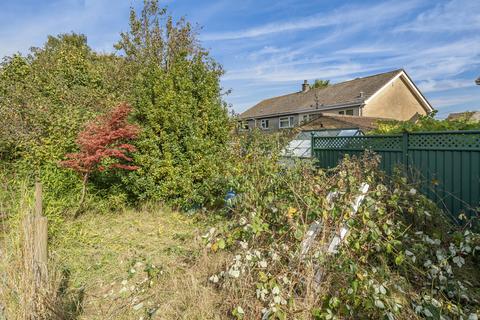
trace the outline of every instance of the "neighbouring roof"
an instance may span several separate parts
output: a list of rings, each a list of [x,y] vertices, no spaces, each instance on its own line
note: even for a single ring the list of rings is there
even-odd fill
[[[262,101],[244,112],[239,117],[243,119],[250,118],[258,118],[258,117],[297,112],[304,112],[329,109],[333,107],[361,105],[366,100],[399,74],[404,72],[402,68],[388,72],[347,81],[331,85],[325,88],[321,88],[311,89],[306,92],[298,92],[268,99]],[[360,97],[360,92],[363,92],[363,97]]]
[[[447,120],[457,120],[461,119],[470,120],[480,121],[480,111],[466,111],[468,112],[453,113],[449,114],[447,118]]]
[[[313,120],[297,128],[302,131],[313,131],[317,130],[349,128],[355,128],[360,129],[363,131],[368,131],[377,128],[377,121],[387,121],[392,119],[374,117],[370,117],[345,115],[325,113],[321,113],[319,118]]]

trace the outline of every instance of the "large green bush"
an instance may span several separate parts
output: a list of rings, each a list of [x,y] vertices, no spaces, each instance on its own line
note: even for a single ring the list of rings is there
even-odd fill
[[[112,171],[92,175],[89,185],[90,202],[98,209],[129,201],[133,203],[149,199],[187,208],[211,204],[224,192],[225,187],[222,175],[227,165],[224,158],[230,131],[230,124],[226,106],[221,97],[220,77],[223,72],[221,68],[198,43],[195,32],[189,24],[181,18],[176,24],[165,10],[158,7],[157,1],[146,1],[138,17],[132,8],[129,32],[121,34],[121,39],[117,45],[118,54],[102,54],[94,52],[88,45],[86,37],[75,33],[49,37],[42,47],[32,49],[28,55],[17,54],[5,58],[0,66],[0,160],[6,168],[15,173],[16,180],[25,179],[30,183],[39,178],[45,185],[46,206],[48,215],[62,216],[69,212],[79,197],[80,184],[69,170],[58,166],[65,154],[77,151],[76,138],[86,122],[121,102],[128,102],[133,108],[133,119],[141,128],[141,135],[135,143],[138,150],[134,156],[134,162],[141,169],[129,174]]]
[[[226,106],[221,99],[221,88],[218,82],[223,70],[209,56],[207,52],[198,45],[190,24],[182,20],[175,24],[171,18],[153,2],[147,2],[138,18],[134,11],[131,12],[130,31],[122,34],[122,40],[115,46],[122,51],[129,64],[133,85],[132,98],[135,119],[142,128],[142,133],[136,143],[138,150],[133,159],[140,169],[129,174],[124,180],[125,186],[138,199],[149,199],[160,200],[186,208],[209,204],[218,195],[221,187],[218,183],[224,169],[224,156],[230,128]]]
[[[58,166],[59,161],[64,159],[66,153],[76,151],[75,138],[87,120],[106,111],[116,103],[126,99],[128,81],[124,81],[122,69],[123,59],[115,56],[96,53],[88,46],[86,36],[73,33],[50,37],[42,47],[34,48],[25,56],[18,54],[4,58],[0,68],[0,159],[5,169],[2,173],[9,184],[26,183],[31,185],[36,178],[44,183],[46,213],[52,221],[61,221],[79,199],[80,184],[72,172]]]

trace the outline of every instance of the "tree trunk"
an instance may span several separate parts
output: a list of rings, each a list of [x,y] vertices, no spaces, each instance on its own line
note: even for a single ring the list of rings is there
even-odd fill
[[[81,199],[80,199],[78,207],[74,214],[74,218],[77,218],[79,215],[83,206],[84,200],[85,200],[87,183],[89,175],[89,173],[85,173],[83,179],[82,184],[82,188]]]

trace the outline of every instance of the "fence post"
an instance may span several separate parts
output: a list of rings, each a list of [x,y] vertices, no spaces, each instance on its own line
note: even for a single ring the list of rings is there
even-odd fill
[[[43,216],[43,199],[42,185],[38,180],[35,184],[35,214],[33,220],[34,225],[33,228],[34,243],[33,250],[34,250],[33,254],[36,280],[37,284],[41,284],[45,280],[47,276],[48,250],[48,225],[47,218]]]
[[[48,269],[47,265],[48,261],[48,231],[47,218],[42,215],[42,186],[40,182],[35,182],[35,202],[33,212],[27,213],[23,222],[24,238],[23,236],[24,264],[25,278],[31,288],[25,291],[24,301],[28,305],[27,309],[26,319],[37,319],[42,302],[42,295],[44,295],[44,287],[48,280]]]
[[[313,159],[315,154],[314,153],[314,132],[311,132],[311,158]]]
[[[402,163],[406,174],[408,171],[408,147],[409,133],[406,131],[403,132],[402,143]]]

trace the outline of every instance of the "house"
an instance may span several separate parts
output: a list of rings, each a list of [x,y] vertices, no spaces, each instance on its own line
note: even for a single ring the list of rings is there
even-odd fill
[[[450,113],[447,118],[447,120],[465,120],[476,121],[480,121],[480,111],[465,111],[467,112],[454,113]]]
[[[264,100],[242,113],[239,117],[241,128],[246,129],[259,128],[265,130],[274,130],[294,127],[302,123],[306,123],[326,114],[332,114],[348,116],[379,118],[402,120],[408,120],[417,114],[424,115],[430,113],[434,109],[403,69],[388,72],[342,82],[323,88],[311,89],[306,79],[299,92],[289,94]]]

